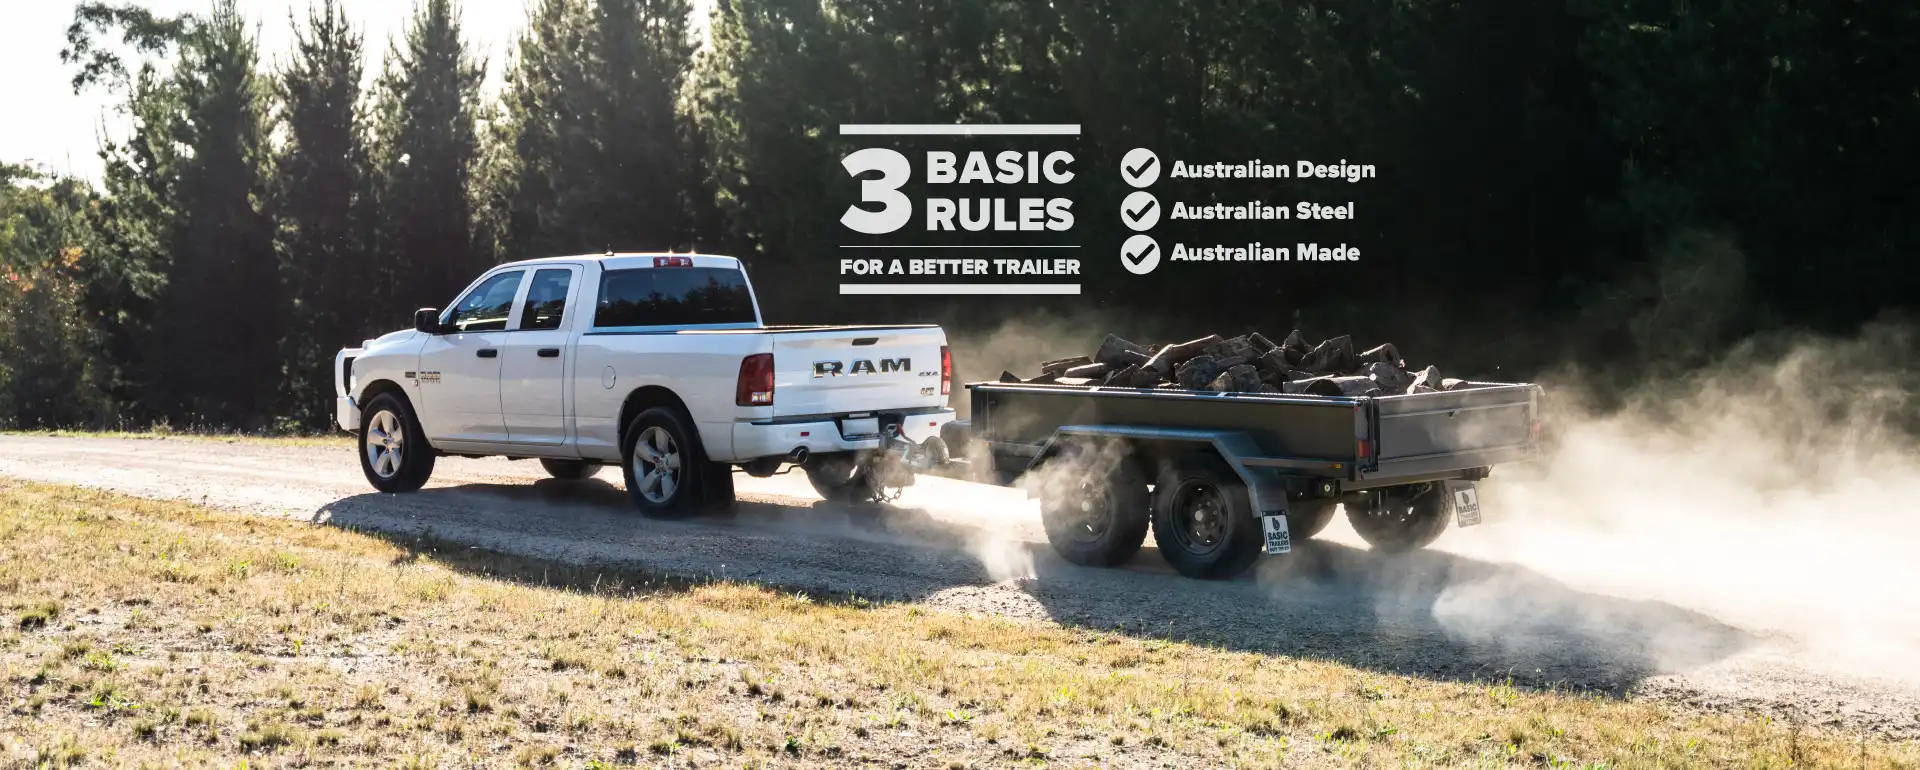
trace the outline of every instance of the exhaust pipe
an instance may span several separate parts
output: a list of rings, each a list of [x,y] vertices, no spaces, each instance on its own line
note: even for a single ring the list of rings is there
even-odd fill
[[[804,446],[797,446],[788,454],[787,461],[795,466],[804,465],[810,455],[809,449]]]

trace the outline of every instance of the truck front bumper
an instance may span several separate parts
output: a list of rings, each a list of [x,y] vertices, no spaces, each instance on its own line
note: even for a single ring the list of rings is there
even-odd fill
[[[352,398],[347,396],[339,396],[336,400],[336,423],[341,430],[350,433],[358,433],[361,418],[359,408]]]
[[[736,423],[733,427],[733,462],[746,462],[765,457],[789,455],[796,448],[803,447],[813,454],[877,449],[880,445],[880,435],[868,435],[849,438],[843,435],[840,422],[832,419],[823,419],[818,421],[767,423]],[[901,425],[901,434],[916,443],[924,443],[927,439],[940,436],[940,426],[955,420],[956,414],[952,408],[904,415]]]

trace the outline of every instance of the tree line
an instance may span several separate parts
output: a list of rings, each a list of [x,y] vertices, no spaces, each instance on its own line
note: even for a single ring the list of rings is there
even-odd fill
[[[1843,331],[1911,309],[1920,221],[1905,171],[1919,166],[1920,8],[1880,3],[1776,4],[1618,0],[1443,2],[1392,0],[717,0],[702,35],[688,0],[536,0],[507,62],[481,62],[462,33],[454,0],[419,0],[398,39],[368,42],[334,0],[321,0],[299,19],[285,60],[262,61],[253,24],[228,0],[172,18],[130,3],[82,2],[62,53],[77,89],[109,89],[132,120],[131,133],[100,148],[106,170],[97,185],[8,164],[0,174],[0,424],[22,427],[158,422],[252,429],[324,429],[331,411],[333,351],[408,322],[412,308],[442,305],[482,268],[508,259],[618,249],[696,248],[746,258],[772,321],[937,321],[966,330],[1026,315],[1078,319],[1089,336],[1112,327],[1149,340],[1244,329],[1356,335],[1473,372],[1515,374],[1574,359],[1620,377],[1709,360],[1727,344],[1768,329]],[[873,141],[836,132],[847,123],[1080,123],[1074,241],[1083,245],[1083,296],[1063,298],[874,298],[851,304],[837,294],[838,217],[854,196],[838,160]],[[1113,168],[1136,145],[1170,160],[1364,161],[1381,171],[1364,185],[1287,178],[1164,190],[1162,202],[1355,202],[1367,215],[1312,232],[1365,247],[1364,263],[1188,273],[1148,281],[1107,263],[1127,232],[1112,214],[1126,192]],[[1268,223],[1208,227],[1208,241],[1288,241]],[[481,92],[488,66],[504,69],[499,94]]]

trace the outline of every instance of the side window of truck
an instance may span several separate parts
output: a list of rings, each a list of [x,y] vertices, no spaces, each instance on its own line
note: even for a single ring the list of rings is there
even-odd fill
[[[594,326],[600,328],[756,323],[757,318],[743,274],[738,269],[689,267],[614,270],[603,273],[598,305],[595,310]]]
[[[446,323],[458,331],[463,332],[501,331],[506,329],[514,298],[525,271],[516,270],[495,275],[476,287],[457,303],[450,313]]]
[[[524,330],[548,330],[560,328],[564,315],[567,298],[572,278],[572,271],[567,269],[541,269],[534,272],[522,310],[519,329]]]

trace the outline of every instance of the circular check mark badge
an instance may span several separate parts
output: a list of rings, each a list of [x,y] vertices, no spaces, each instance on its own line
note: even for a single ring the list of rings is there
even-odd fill
[[[1120,170],[1124,181],[1137,188],[1143,188],[1152,185],[1158,178],[1161,172],[1161,166],[1157,155],[1147,148],[1136,148],[1126,153],[1123,157]]]
[[[1155,196],[1143,189],[1129,194],[1123,201],[1120,214],[1124,225],[1135,230],[1144,232],[1155,226],[1161,216],[1161,208]]]
[[[1138,234],[1127,239],[1121,249],[1121,262],[1126,269],[1137,275],[1144,275],[1153,271],[1157,266],[1161,258],[1160,249],[1156,241],[1148,235]]]

